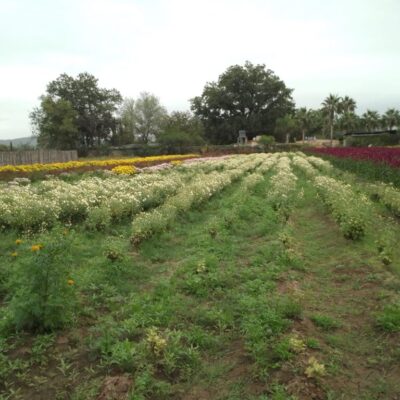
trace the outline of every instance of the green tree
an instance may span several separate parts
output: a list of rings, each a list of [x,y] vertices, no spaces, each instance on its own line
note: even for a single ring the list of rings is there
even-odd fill
[[[276,137],[278,141],[283,142],[289,143],[292,136],[297,130],[298,128],[297,123],[295,117],[290,114],[288,114],[283,117],[279,118],[276,122],[275,133],[275,137]]]
[[[119,120],[120,122],[118,132],[115,138],[114,143],[120,145],[125,144],[129,144],[134,142],[135,130],[135,100],[131,98],[125,98],[120,108],[119,113]]]
[[[214,143],[222,144],[235,142],[238,134],[238,130],[243,129],[249,132],[274,131],[276,120],[293,111],[294,105],[292,98],[292,89],[287,88],[285,84],[273,71],[266,69],[264,65],[254,65],[247,61],[244,66],[234,65],[228,68],[219,78],[217,82],[206,83],[202,95],[191,99],[191,109],[203,122],[207,139]]]
[[[194,146],[204,144],[204,140],[203,136],[204,130],[203,125],[200,119],[189,112],[182,112],[176,111],[170,114],[166,119],[163,132],[159,136],[159,142],[167,148],[171,148],[177,146]]]
[[[305,138],[305,133],[309,131],[312,125],[312,113],[305,107],[301,107],[303,108],[297,109],[295,115],[295,119],[299,129],[300,129],[302,136],[302,141],[304,144]]]
[[[380,117],[378,111],[368,110],[362,115],[362,122],[365,128],[368,132],[372,132],[380,127]]]
[[[386,111],[386,112],[382,117],[382,122],[385,127],[389,130],[393,130],[394,127],[399,128],[400,126],[400,113],[398,110],[391,108]]]
[[[340,111],[345,114],[348,113],[354,113],[356,109],[356,101],[350,97],[349,96],[345,96],[341,99],[340,106]]]
[[[338,95],[331,94],[323,101],[322,105],[323,107],[322,109],[324,113],[327,118],[327,120],[330,132],[330,137],[331,147],[333,144],[333,134],[335,122],[335,118],[338,113],[340,112],[341,106],[341,99]]]
[[[340,127],[345,133],[353,131],[359,127],[359,118],[355,113],[350,111],[343,112],[339,119],[339,125]]]
[[[49,83],[47,87],[47,93],[41,97],[41,105],[30,114],[31,122],[42,146],[60,148],[74,148],[85,149],[100,145],[103,142],[109,140],[116,131],[117,125],[115,114],[118,105],[122,100],[120,93],[114,89],[110,90],[98,87],[98,80],[92,74],[82,73],[75,78],[65,74],[60,75],[57,79]]]
[[[54,99],[50,96],[41,96],[41,106],[34,109],[30,115],[34,132],[38,137],[38,143],[39,147],[57,149],[62,149],[67,150],[79,147],[79,134],[78,127],[76,122],[77,118],[77,113],[73,108],[72,104],[68,100],[60,99]]]
[[[147,143],[152,140],[155,140],[162,131],[168,115],[166,110],[160,103],[159,99],[155,96],[146,92],[142,92],[134,104],[132,117],[133,125],[133,131],[136,139],[143,143]]]

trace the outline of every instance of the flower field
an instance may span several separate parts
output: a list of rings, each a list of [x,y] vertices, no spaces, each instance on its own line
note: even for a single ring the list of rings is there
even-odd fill
[[[311,150],[318,154],[328,155],[336,157],[345,158],[350,158],[354,160],[363,160],[370,161],[376,163],[386,164],[391,167],[400,168],[400,147],[395,148],[381,147],[346,147],[342,148],[315,148]]]
[[[194,399],[299,399],[396,398],[399,392],[398,342],[400,333],[400,223],[400,190],[392,183],[363,178],[338,168],[329,160],[299,152],[197,158],[159,158],[160,165],[138,166],[136,161],[106,165],[114,167],[75,174],[55,175],[34,181],[21,177],[0,185],[0,399]]]
[[[180,160],[192,158],[198,156],[195,154],[189,154],[185,155],[168,155],[144,157],[125,158],[117,159],[93,160],[77,161],[73,161],[58,163],[37,164],[9,165],[0,166],[0,174],[5,173],[29,173],[43,171],[49,172],[74,170],[89,167],[103,168],[119,166],[129,166],[137,164],[149,164],[157,162],[179,161]]]

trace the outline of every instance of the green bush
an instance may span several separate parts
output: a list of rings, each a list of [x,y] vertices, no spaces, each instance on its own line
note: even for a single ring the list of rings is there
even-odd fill
[[[98,207],[90,209],[85,223],[88,230],[95,231],[102,231],[111,225],[111,217],[110,210],[106,206],[102,207]]]
[[[390,332],[400,332],[400,304],[392,304],[386,306],[383,311],[378,314],[376,318],[376,322],[378,327],[383,330]]]
[[[9,306],[8,315],[10,322],[17,330],[24,329],[38,331],[50,331],[61,327],[70,322],[73,314],[75,291],[75,282],[71,277],[68,256],[71,252],[71,237],[60,230],[46,234],[41,236],[38,242],[30,247],[20,251],[11,276],[10,291],[12,295]]]
[[[275,144],[275,138],[273,136],[269,135],[263,135],[258,139],[258,143],[262,145],[266,145],[266,146]]]

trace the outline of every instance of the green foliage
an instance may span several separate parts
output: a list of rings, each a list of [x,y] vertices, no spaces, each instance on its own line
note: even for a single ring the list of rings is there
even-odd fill
[[[272,145],[275,143],[275,138],[273,136],[269,135],[261,135],[258,141],[259,144],[267,146]]]
[[[161,105],[159,99],[154,95],[143,91],[136,100],[131,99],[129,98],[125,99],[120,111],[121,124],[119,128],[119,131],[114,140],[115,144],[119,144],[132,143],[136,141],[146,144],[155,140],[162,131],[168,117],[166,109]]]
[[[31,249],[25,250],[25,254],[21,254],[17,257],[11,278],[10,289],[12,294],[9,306],[9,316],[12,324],[17,330],[24,329],[39,331],[49,331],[63,327],[66,323],[71,322],[74,307],[75,289],[75,283],[71,277],[71,266],[68,261],[71,254],[71,234],[65,235],[60,231],[54,231],[49,234],[45,234],[40,237],[40,244],[33,245]],[[38,249],[39,245],[44,247]]]
[[[326,315],[317,314],[312,316],[310,318],[315,325],[322,329],[326,331],[329,331],[334,330],[340,327],[341,325],[340,323],[331,317]]]
[[[298,130],[297,124],[295,118],[291,114],[287,114],[277,119],[274,131],[275,137],[278,142],[288,142],[292,141],[291,138]]]
[[[378,136],[360,136],[362,137],[352,136],[346,137],[346,146],[355,147],[365,147],[369,145],[376,146],[392,146],[400,144],[400,134],[383,134]]]
[[[385,331],[390,332],[400,332],[400,304],[390,304],[385,307],[376,317],[376,323],[379,328]]]
[[[287,88],[285,84],[273,71],[266,69],[264,65],[254,65],[247,61],[244,66],[234,65],[228,68],[219,78],[217,82],[206,83],[202,95],[192,99],[192,110],[203,121],[207,138],[211,143],[223,144],[236,142],[238,130],[257,131],[263,130],[274,131],[276,120],[293,110],[294,104],[291,96],[292,90]]]
[[[100,207],[96,207],[92,208],[88,211],[87,217],[85,221],[85,225],[88,230],[96,231],[103,231],[111,225],[111,215],[109,207],[105,206]]]
[[[86,73],[81,73],[75,78],[63,73],[55,80],[49,83],[47,87],[47,93],[41,97],[41,105],[30,114],[31,121],[41,146],[50,148],[65,149],[71,149],[76,148],[84,150],[98,146],[104,141],[109,140],[112,134],[116,129],[116,120],[114,116],[117,106],[122,100],[120,93],[114,89],[109,90],[98,87],[98,81],[93,75]]]

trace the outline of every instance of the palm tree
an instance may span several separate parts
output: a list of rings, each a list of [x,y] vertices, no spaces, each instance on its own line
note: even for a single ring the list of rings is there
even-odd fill
[[[344,111],[339,121],[340,127],[344,132],[344,133],[348,133],[350,131],[354,131],[357,127],[359,122],[359,118],[355,113],[350,111],[346,111],[345,113]]]
[[[387,129],[391,131],[394,127],[395,127],[399,128],[400,124],[400,113],[398,110],[391,108],[393,109],[388,109],[384,115],[382,117],[382,122]]]
[[[362,116],[362,118],[364,125],[368,132],[371,132],[377,129],[380,125],[380,117],[378,112],[377,111],[367,110]]]
[[[302,141],[304,144],[305,138],[305,132],[309,130],[312,123],[311,118],[311,112],[305,107],[303,107],[297,110],[296,109],[295,119],[301,131],[302,135]]]
[[[330,136],[331,148],[333,145],[333,132],[335,120],[335,115],[339,113],[340,111],[340,107],[341,99],[338,95],[330,94],[323,102],[322,104],[323,108],[322,108],[327,117],[330,130]]]
[[[340,108],[341,112],[346,113],[354,113],[356,108],[356,104],[355,100],[348,96],[344,96],[341,101],[340,106]]]

